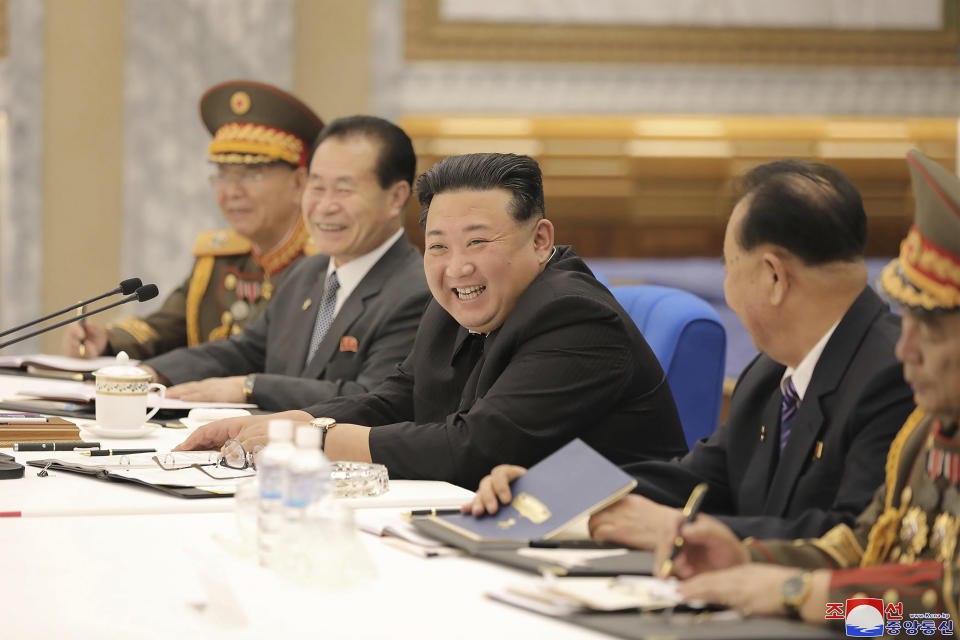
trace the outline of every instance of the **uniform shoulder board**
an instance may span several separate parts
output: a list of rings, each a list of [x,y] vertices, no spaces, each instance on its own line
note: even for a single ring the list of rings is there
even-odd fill
[[[207,231],[200,233],[195,244],[193,253],[196,257],[237,255],[247,253],[251,250],[251,242],[230,229]]]

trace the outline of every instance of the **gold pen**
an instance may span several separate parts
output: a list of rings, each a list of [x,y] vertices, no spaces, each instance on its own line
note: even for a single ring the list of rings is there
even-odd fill
[[[79,322],[80,326],[84,333],[84,337],[81,337],[78,347],[79,355],[82,358],[84,358],[86,354],[85,335],[86,335],[85,319],[81,318]],[[82,316],[85,312],[85,305],[81,305],[77,311],[77,316]]]
[[[705,481],[695,486],[688,499],[683,509],[684,520],[681,526],[691,523],[697,517],[708,489],[708,485]],[[670,556],[663,564],[660,573],[661,577],[668,577],[671,571],[673,563],[684,546],[685,540],[679,531]]]

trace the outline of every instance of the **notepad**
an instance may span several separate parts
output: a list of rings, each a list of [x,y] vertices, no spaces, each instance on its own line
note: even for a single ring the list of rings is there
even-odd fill
[[[86,359],[55,355],[34,354],[21,356],[0,356],[0,368],[20,368],[33,367],[46,370],[85,373],[89,373],[106,366],[115,365],[117,361],[114,356]],[[129,365],[135,365],[140,362],[136,360],[130,360]]]

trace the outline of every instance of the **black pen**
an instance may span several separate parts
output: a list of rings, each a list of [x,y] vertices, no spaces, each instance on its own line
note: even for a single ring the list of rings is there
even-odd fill
[[[697,485],[691,493],[683,509],[684,520],[681,527],[694,521],[700,510],[708,488],[708,484],[704,482]],[[673,563],[683,548],[685,541],[681,532],[678,532],[670,557],[662,564],[660,575],[664,577],[669,576]]]
[[[528,542],[528,547],[533,548],[560,549],[616,549],[623,548],[619,545],[599,540],[587,539],[553,540],[533,539]]]
[[[80,452],[81,455],[90,456],[101,456],[124,455],[144,453],[155,453],[157,449],[149,448],[150,449],[145,448],[143,449],[102,449]]]
[[[92,448],[99,449],[101,443],[95,442],[71,441],[73,442],[45,442],[39,443],[35,442],[27,443],[15,443],[13,449],[16,451],[28,452],[51,451],[71,451],[78,448]]]
[[[413,517],[434,516],[454,515],[462,513],[459,508],[431,508],[429,509],[416,509],[404,512],[403,512],[402,516],[409,519]]]

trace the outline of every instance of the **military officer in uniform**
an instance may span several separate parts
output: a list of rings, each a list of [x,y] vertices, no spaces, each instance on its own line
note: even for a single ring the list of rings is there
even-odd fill
[[[887,457],[885,482],[852,527],[840,524],[818,539],[741,541],[719,521],[704,515],[685,525],[678,516],[673,525],[673,535],[658,546],[658,560],[664,560],[672,548],[678,527],[686,541],[671,570],[684,579],[680,589],[686,596],[729,605],[752,614],[792,615],[813,623],[842,618],[841,608],[848,598],[881,598],[890,624],[890,613],[903,619],[894,623],[906,635],[917,635],[917,629],[906,625],[913,620],[925,620],[924,635],[952,635],[957,630],[960,583],[957,542],[960,527],[960,294],[960,179],[916,150],[907,155],[916,199],[916,221],[901,245],[900,256],[883,270],[879,283],[889,296],[902,306],[902,333],[896,355],[903,361],[905,377],[913,388],[918,406],[897,435]]]
[[[217,169],[210,179],[219,205],[231,228],[202,233],[194,246],[195,262],[190,276],[168,296],[159,310],[145,317],[129,317],[107,326],[88,321],[70,326],[63,337],[63,350],[66,355],[89,357],[114,354],[122,350],[137,359],[149,358],[182,346],[191,346],[232,336],[263,312],[288,268],[303,256],[317,253],[300,217],[300,202],[306,179],[306,162],[310,148],[324,125],[318,116],[297,98],[275,87],[250,81],[229,81],[210,88],[200,100],[200,116],[213,137],[209,147],[209,159]]]

